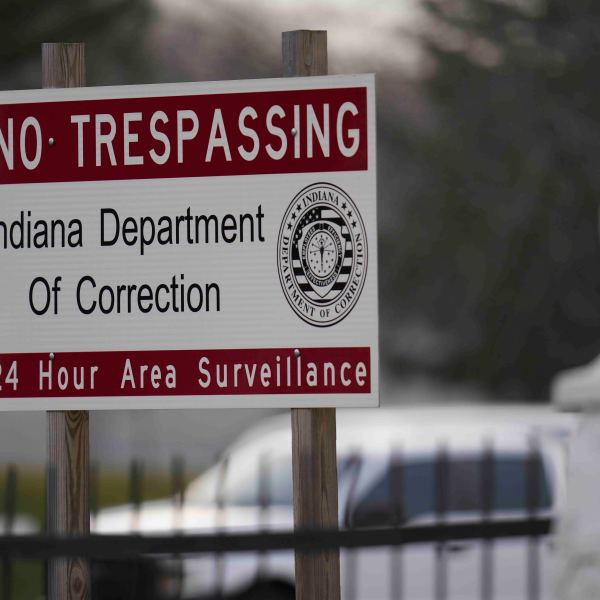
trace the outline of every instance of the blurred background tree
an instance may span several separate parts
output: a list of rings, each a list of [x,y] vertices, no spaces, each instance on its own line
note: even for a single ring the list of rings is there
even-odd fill
[[[423,90],[433,116],[433,124],[416,132],[396,127],[419,171],[418,182],[403,199],[397,241],[384,240],[382,256],[390,262],[382,271],[394,273],[384,284],[384,315],[398,324],[387,341],[389,362],[397,369],[419,369],[455,379],[477,381],[488,389],[505,396],[544,398],[549,380],[560,369],[588,361],[600,351],[600,294],[597,203],[600,174],[599,87],[595,64],[600,48],[600,4],[584,0],[543,0],[492,2],[477,0],[438,0],[425,3],[429,17],[421,38],[435,64]]]
[[[94,52],[88,52],[87,63],[88,80],[96,83],[100,81],[106,84],[132,83],[144,78],[150,65],[148,60],[145,34],[153,13],[147,0],[3,0],[0,4],[0,62],[2,89],[39,87],[41,79],[40,46],[41,42],[68,41],[84,41],[94,46]]]

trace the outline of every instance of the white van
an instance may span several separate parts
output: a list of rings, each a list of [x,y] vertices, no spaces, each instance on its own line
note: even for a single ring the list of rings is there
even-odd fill
[[[515,405],[457,405],[338,411],[337,430],[340,526],[344,528],[439,524],[440,509],[445,522],[481,520],[486,504],[491,519],[527,517],[534,507],[536,516],[556,516],[564,500],[566,444],[576,424],[573,416],[557,414],[547,407]],[[291,429],[289,413],[268,420],[248,430],[224,453],[221,460],[188,486],[182,511],[175,510],[171,500],[148,503],[135,515],[130,506],[106,510],[97,517],[96,533],[125,533],[135,526],[139,533],[258,531],[288,530],[293,527],[292,500]],[[534,541],[522,538],[507,538],[485,545],[480,541],[448,542],[442,551],[437,543],[406,545],[400,549],[374,548],[341,552],[342,594],[344,599],[373,600],[401,597],[412,600],[423,600],[437,597],[460,600],[480,599],[486,585],[496,600],[518,600],[533,592],[542,600],[552,599],[553,548],[550,536]],[[160,561],[156,586],[158,598],[204,599],[219,595],[241,599],[286,600],[293,598],[294,560],[292,551],[263,554],[233,554]],[[441,476],[444,482],[443,507],[440,503]],[[532,465],[538,477],[532,488]]]

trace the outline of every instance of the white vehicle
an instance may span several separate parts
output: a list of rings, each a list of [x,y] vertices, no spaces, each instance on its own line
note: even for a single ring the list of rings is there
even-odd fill
[[[17,536],[22,535],[33,535],[38,533],[38,528],[34,519],[27,515],[17,515],[12,519],[7,519],[5,515],[0,515],[0,535],[10,536],[11,535]]]
[[[545,407],[521,406],[453,405],[337,411],[338,442],[339,511],[341,527],[387,527],[397,525],[437,525],[441,508],[445,522],[481,520],[483,508],[491,502],[491,519],[527,517],[533,501],[537,515],[555,517],[564,501],[566,443],[576,423],[573,416],[558,414]],[[102,511],[96,523],[96,533],[126,533],[135,526],[141,534],[169,533],[178,530],[186,533],[289,530],[293,527],[290,416],[286,413],[250,429],[225,452],[221,460],[188,486],[182,511],[174,510],[172,500],[144,504],[136,516],[129,506]],[[383,547],[341,552],[342,596],[347,599],[372,600],[393,598],[400,585],[405,599],[420,600],[435,598],[436,585],[444,585],[447,599],[466,600],[481,598],[483,545],[481,541],[449,542],[440,560],[438,543],[406,545],[400,551]],[[263,554],[232,554],[161,561],[157,597],[194,599],[214,597],[218,589],[227,598],[293,599],[294,560],[292,551]],[[539,586],[541,600],[553,599],[553,555],[551,538],[542,537],[535,546],[526,538],[495,539],[491,552],[493,598],[500,600],[526,598],[528,586]],[[443,464],[444,506],[440,507],[440,468]],[[531,486],[531,466],[538,468],[538,485]]]

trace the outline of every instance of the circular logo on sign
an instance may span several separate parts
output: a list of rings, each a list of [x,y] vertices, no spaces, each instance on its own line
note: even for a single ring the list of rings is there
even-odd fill
[[[322,327],[333,325],[346,317],[354,307],[361,293],[366,276],[367,264],[367,243],[363,221],[354,202],[341,188],[329,183],[316,183],[299,192],[288,207],[281,225],[278,241],[278,266],[280,281],[288,303],[303,320],[312,325]]]

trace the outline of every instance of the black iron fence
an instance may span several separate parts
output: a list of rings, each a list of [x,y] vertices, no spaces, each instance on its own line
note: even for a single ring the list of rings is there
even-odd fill
[[[132,533],[88,536],[81,538],[59,538],[18,527],[21,517],[17,509],[19,475],[16,466],[8,466],[4,479],[2,532],[0,528],[1,592],[2,600],[24,600],[14,577],[14,566],[24,561],[44,563],[56,557],[87,557],[92,563],[94,600],[141,600],[207,597],[224,598],[229,594],[227,560],[239,556],[265,557],[285,553],[293,574],[292,551],[311,552],[334,548],[342,550],[344,599],[370,600],[374,598],[413,599],[406,587],[407,574],[404,562],[416,548],[426,548],[432,559],[420,576],[430,578],[430,597],[436,600],[454,599],[449,556],[464,549],[460,542],[473,542],[477,549],[476,573],[469,573],[473,582],[469,596],[459,600],[508,598],[498,591],[503,579],[515,575],[505,568],[499,572],[495,562],[496,546],[507,540],[518,540],[523,547],[518,550],[525,576],[517,597],[533,600],[547,599],[549,586],[543,581],[541,544],[547,544],[552,528],[552,494],[539,445],[534,439],[522,457],[500,455],[487,443],[476,460],[463,456],[458,459],[442,445],[430,464],[392,451],[382,477],[372,485],[371,496],[358,489],[361,454],[350,454],[340,468],[340,476],[350,472],[349,490],[340,511],[343,516],[341,529],[295,531],[269,528],[268,519],[258,519],[259,525],[247,531],[220,526],[205,534],[182,529],[185,506],[185,470],[182,460],[173,460],[169,477],[173,530],[161,535],[144,530],[142,516],[144,501],[144,468],[140,461],[131,462],[128,485]],[[235,591],[236,598],[293,598],[293,581],[270,577],[268,570],[259,565],[252,579]],[[368,596],[359,579],[370,575],[356,568],[362,552],[382,548],[390,560],[384,595]],[[197,596],[185,586],[191,570],[184,565],[202,556],[212,561],[211,585]],[[273,495],[269,487],[269,460],[261,457],[256,508],[263,515],[273,508]],[[228,499],[224,489],[228,463],[223,460],[215,491],[215,505],[220,512],[228,509]],[[98,519],[100,470],[96,464],[90,473],[92,523]],[[432,493],[431,499],[413,498],[416,480],[424,490]],[[38,599],[45,597],[45,573],[41,569]],[[523,510],[511,505],[511,492]],[[427,519],[414,518],[421,507]],[[170,585],[164,586],[168,574]]]

